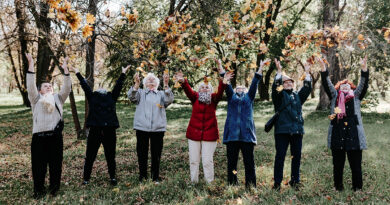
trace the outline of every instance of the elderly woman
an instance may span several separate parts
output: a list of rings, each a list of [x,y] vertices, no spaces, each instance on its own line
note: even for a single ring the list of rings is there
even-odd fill
[[[164,91],[159,91],[158,89],[160,81],[154,74],[150,73],[143,79],[143,89],[139,89],[140,81],[139,73],[136,73],[134,77],[135,84],[128,92],[128,97],[130,101],[136,104],[136,109],[134,117],[134,129],[136,130],[137,144],[137,152],[139,168],[139,180],[142,181],[147,179],[147,167],[149,143],[150,140],[151,154],[151,176],[153,181],[158,182],[160,181],[159,174],[159,168],[163,144],[163,139],[167,124],[166,115],[166,108],[173,102],[174,98],[172,91],[168,86],[169,78],[168,74],[164,74],[163,79]]]
[[[321,77],[323,87],[329,98],[331,103],[331,114],[329,117],[331,120],[328,133],[328,147],[332,150],[333,162],[334,185],[336,190],[341,191],[343,190],[343,172],[346,155],[348,156],[348,159],[352,173],[352,187],[354,191],[362,189],[362,172],[361,168],[362,158],[362,150],[367,149],[365,132],[364,131],[361,115],[361,101],[364,97],[368,89],[369,73],[366,62],[368,58],[364,58],[361,62],[362,67],[360,84],[357,88],[351,81],[345,80],[339,81],[334,87],[328,76],[326,65],[322,59],[318,58],[317,60],[319,61],[322,67]]]
[[[302,144],[302,140],[304,132],[304,121],[302,115],[302,106],[310,94],[312,88],[311,85],[311,78],[309,73],[310,69],[310,64],[306,62],[305,67],[306,76],[304,80],[303,87],[297,92],[293,91],[294,85],[294,80],[287,76],[282,74],[282,68],[279,61],[275,58],[275,63],[278,70],[272,88],[272,98],[275,111],[280,113],[275,125],[275,131],[274,129],[276,153],[274,167],[274,184],[273,189],[280,190],[280,185],[283,178],[283,169],[285,157],[289,143],[292,157],[291,172],[291,179],[289,183],[294,188],[299,189],[300,181],[300,165]]]
[[[59,190],[62,170],[63,152],[63,140],[62,131],[58,133],[55,129],[60,120],[62,120],[63,110],[63,105],[69,95],[71,88],[71,80],[67,66],[68,57],[65,59],[62,67],[64,71],[64,83],[59,93],[53,93],[53,87],[51,83],[45,82],[41,83],[37,88],[35,80],[34,66],[34,62],[30,54],[26,54],[29,64],[27,75],[27,87],[28,97],[30,101],[33,115],[33,135],[31,145],[31,152],[32,172],[34,184],[34,198],[42,198],[46,193],[44,184],[48,165],[49,165],[50,183],[49,190],[51,195],[56,195],[57,191]]]
[[[193,91],[188,82],[183,76],[183,72],[178,72],[175,77],[181,85],[185,93],[190,100],[193,108],[191,118],[187,129],[186,136],[188,138],[191,181],[197,184],[198,180],[200,159],[202,158],[203,169],[206,182],[211,183],[214,179],[214,170],[213,157],[219,137],[219,133],[216,116],[216,108],[223,95],[223,92],[226,87],[227,82],[231,79],[232,75],[231,73],[226,74],[223,81],[219,79],[219,85],[217,93],[213,93],[213,89],[210,83],[208,81],[200,83],[198,92]]]
[[[110,182],[113,186],[117,185],[116,174],[116,164],[115,160],[116,148],[116,129],[120,127],[116,113],[116,103],[123,85],[125,78],[125,74],[129,66],[125,68],[122,68],[122,72],[113,89],[112,92],[107,92],[107,90],[100,88],[94,92],[92,90],[89,86],[86,81],[80,73],[78,69],[75,69],[76,76],[80,82],[82,88],[88,101],[89,109],[86,125],[90,129],[87,141],[86,155],[84,167],[83,185],[89,184],[93,164],[95,160],[100,145],[103,144],[105,157],[107,162],[108,170],[110,177]]]
[[[264,66],[269,60],[265,61],[261,61],[259,69],[255,74],[249,89],[249,91],[243,86],[237,86],[234,91],[230,84],[226,87],[226,91],[228,103],[228,109],[223,138],[223,143],[226,144],[227,151],[228,167],[227,171],[229,184],[238,184],[237,175],[237,163],[240,149],[241,150],[243,157],[245,169],[245,183],[247,188],[251,185],[256,186],[256,180],[254,158],[254,147],[257,143],[255,128],[253,118],[253,104],[258,84],[262,79],[262,70]],[[219,64],[219,69],[223,69],[220,63]]]

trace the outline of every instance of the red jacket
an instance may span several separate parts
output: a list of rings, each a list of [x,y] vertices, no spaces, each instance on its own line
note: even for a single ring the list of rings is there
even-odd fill
[[[216,116],[216,108],[218,103],[221,99],[226,86],[221,80],[219,82],[218,91],[217,93],[213,93],[211,97],[212,99],[210,104],[206,104],[198,101],[198,96],[199,96],[198,92],[193,91],[188,82],[186,78],[182,85],[183,90],[184,89],[185,93],[190,100],[193,106],[191,118],[187,129],[186,136],[189,139],[196,141],[215,141],[219,139],[219,133],[217,121]]]

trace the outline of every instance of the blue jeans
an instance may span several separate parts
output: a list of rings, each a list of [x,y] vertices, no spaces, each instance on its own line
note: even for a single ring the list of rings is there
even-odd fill
[[[283,177],[283,172],[284,162],[289,143],[290,147],[292,159],[291,170],[291,177],[290,184],[295,184],[300,182],[300,163],[301,157],[302,141],[303,135],[278,134],[275,134],[275,142],[276,152],[274,168],[274,183],[279,185],[282,181]]]

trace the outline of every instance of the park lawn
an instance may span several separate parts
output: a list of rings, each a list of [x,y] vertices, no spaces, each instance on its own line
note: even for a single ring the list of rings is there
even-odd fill
[[[318,204],[390,204],[390,114],[363,113],[363,120],[368,142],[368,150],[363,152],[363,191],[351,192],[351,173],[347,161],[345,167],[344,181],[345,191],[337,193],[333,188],[332,159],[330,151],[326,147],[327,130],[329,123],[326,112],[313,111],[317,102],[311,99],[304,105],[305,127],[306,134],[304,135],[301,168],[301,179],[303,186],[300,191],[293,190],[287,184],[289,179],[291,158],[289,154],[286,156],[283,185],[280,193],[272,191],[273,165],[275,152],[273,134],[263,132],[264,123],[273,115],[272,102],[255,102],[254,111],[258,143],[255,149],[255,158],[257,182],[257,188],[246,190],[244,184],[244,166],[241,158],[238,165],[239,186],[228,186],[227,181],[227,168],[226,147],[219,143],[214,156],[215,172],[215,181],[208,185],[203,181],[203,172],[200,171],[200,184],[190,184],[188,150],[185,134],[191,114],[191,107],[188,100],[184,98],[177,99],[167,110],[168,125],[164,140],[164,145],[161,162],[161,176],[164,180],[157,185],[150,181],[139,183],[136,150],[136,138],[132,126],[135,106],[124,102],[118,103],[117,108],[121,128],[117,129],[117,175],[119,183],[115,188],[109,185],[107,169],[102,146],[95,162],[89,186],[81,186],[84,158],[86,146],[85,140],[76,140],[69,104],[65,104],[64,154],[62,184],[59,194],[55,197],[48,196],[38,201],[32,199],[32,184],[30,154],[31,132],[32,128],[31,111],[15,102],[10,104],[6,98],[2,98],[0,105],[0,204],[29,204],[33,203],[56,204],[60,203],[69,204],[85,203],[90,204],[131,204],[135,203],[210,204]],[[226,102],[221,102],[217,111],[218,123],[222,136],[226,113]],[[77,101],[77,107],[82,121],[84,101]]]

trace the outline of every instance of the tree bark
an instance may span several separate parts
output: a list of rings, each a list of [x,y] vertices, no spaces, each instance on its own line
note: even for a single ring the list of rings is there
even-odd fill
[[[324,0],[322,5],[323,9],[323,28],[333,27],[339,24],[340,16],[341,18],[341,13],[337,14],[339,11],[339,0]],[[336,55],[337,51],[337,44],[336,46],[330,47],[325,48],[326,53],[324,54],[329,64],[328,69],[332,83],[336,83],[340,80],[345,77],[345,73],[341,69],[339,65],[339,60]],[[327,95],[324,91],[322,85],[320,91],[320,100],[317,106],[317,110],[323,110],[328,109],[330,102]]]
[[[25,8],[26,4],[25,0],[15,0],[15,13],[17,21],[18,29],[17,27],[18,35],[18,39],[20,46],[20,51],[19,55],[21,55],[22,62],[21,65],[19,63],[19,74],[20,78],[18,78],[16,66],[13,60],[12,53],[12,51],[8,42],[7,41],[8,47],[8,51],[12,66],[15,80],[16,80],[18,88],[23,100],[23,104],[27,107],[31,107],[30,101],[28,100],[28,96],[26,88],[26,75],[28,68],[28,61],[25,55],[27,51],[27,39],[25,29],[26,21],[26,17]]]
[[[94,85],[94,74],[95,54],[96,36],[95,29],[96,24],[92,25],[94,29],[92,36],[90,38],[91,40],[87,42],[86,51],[86,79],[88,84],[93,91]],[[96,16],[97,10],[97,6],[98,0],[89,0],[88,12],[93,15]],[[88,101],[86,97],[85,100],[85,117],[84,124],[83,128],[85,136],[87,136],[88,131],[86,128],[86,120],[88,116],[89,110]]]
[[[40,11],[38,19],[36,19],[36,25],[38,29],[38,47],[36,75],[37,78],[36,81],[38,85],[44,82],[50,81],[52,77],[49,74],[49,69],[51,62],[52,57],[52,53],[49,45],[50,41],[50,36],[49,38],[51,27],[51,20],[48,16],[49,10],[49,6],[46,1],[40,1],[39,3]]]

